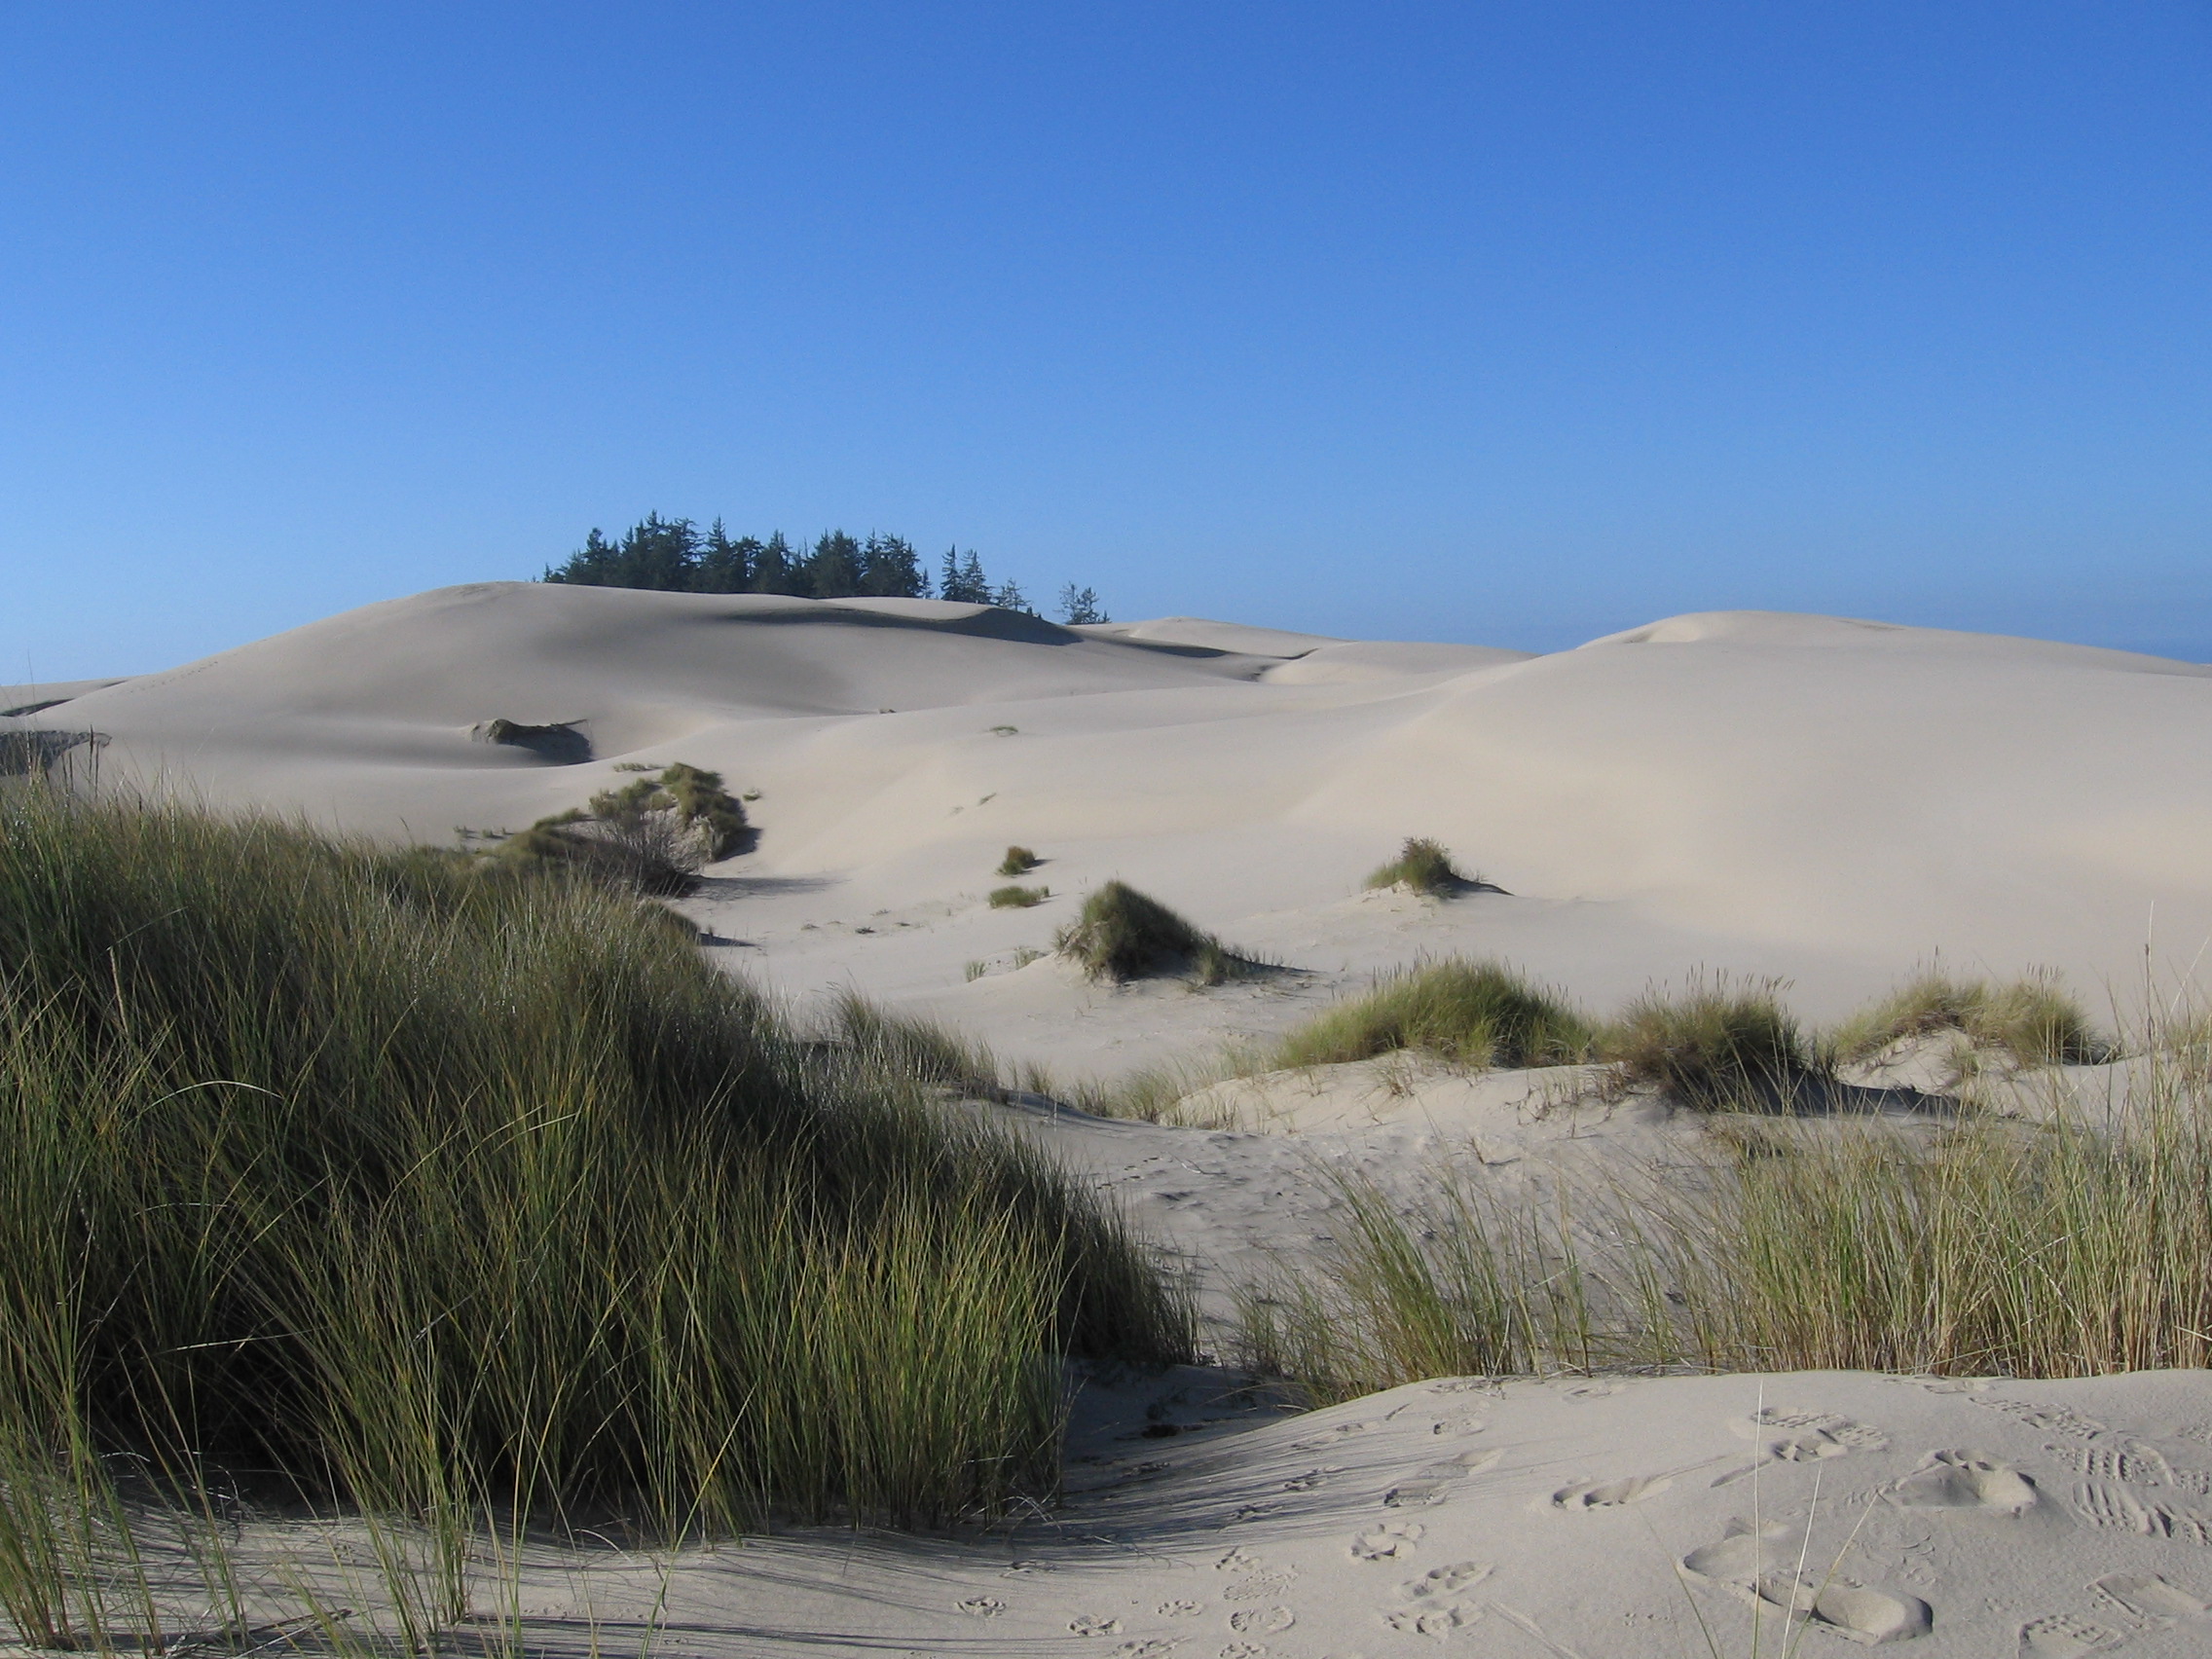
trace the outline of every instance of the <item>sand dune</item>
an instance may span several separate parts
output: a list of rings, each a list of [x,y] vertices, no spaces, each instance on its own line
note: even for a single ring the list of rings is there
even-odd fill
[[[1697,964],[1789,977],[1810,1012],[1835,1014],[1935,953],[1972,971],[2056,965],[2093,999],[2140,980],[2147,935],[2160,964],[2188,963],[2212,934],[2212,668],[2039,642],[1756,611],[1677,617],[1546,657],[1462,645],[1346,642],[1186,618],[1071,630],[987,608],[921,601],[837,602],[673,595],[516,583],[452,588],[358,610],[167,672],[87,688],[24,720],[107,733],[106,770],[371,831],[443,841],[457,825],[507,829],[581,801],[621,761],[690,760],[757,792],[758,845],[702,903],[716,931],[750,941],[752,967],[794,993],[838,980],[994,1027],[1016,1048],[1042,1043],[1027,1005],[1067,1012],[1069,986],[964,981],[968,962],[1006,963],[1049,935],[1062,897],[1117,873],[1187,909],[1205,926],[1335,982],[1422,951],[1502,952],[1604,1006]],[[1410,833],[1436,836],[1510,894],[1440,907],[1357,898],[1361,875]],[[1014,916],[981,908],[999,850],[1014,840],[1045,852],[1055,904]],[[491,719],[578,723],[592,759],[573,767],[469,737]],[[1112,1063],[1107,1037],[1069,1056]]]
[[[155,676],[0,690],[0,731],[101,732],[101,774],[428,842],[577,805],[627,763],[695,762],[748,793],[760,840],[686,902],[720,961],[796,997],[840,984],[950,1019],[1013,1056],[1097,1076],[1277,1032],[1380,969],[1445,952],[1507,956],[1599,1009],[1699,966],[1788,977],[1807,1014],[1835,1016],[1935,954],[1971,973],[2053,964],[2094,998],[2188,968],[2212,933],[2212,667],[2061,645],[1754,611],[1677,616],[1544,657],[1472,645],[1345,641],[1184,617],[1069,629],[985,608],[909,601],[816,603],[488,583],[371,607]],[[617,1638],[664,1595],[681,1616],[654,1645],[682,1651],[1304,1656],[1456,1651],[1545,1655],[1749,1653],[1752,1619],[1819,1642],[1909,1641],[1929,1655],[2195,1654],[2212,1640],[2212,1390],[2194,1373],[2061,1383],[1942,1382],[1855,1375],[1422,1383],[1286,1421],[1231,1395],[1222,1373],[1195,1369],[1091,1386],[1080,1407],[1067,1509],[978,1542],[793,1538],[649,1571],[617,1564],[547,1566],[525,1607],[556,1646],[587,1613]],[[1670,1165],[1701,1131],[1644,1096],[1574,1107],[1575,1071],[1480,1076],[1365,1064],[1215,1086],[1198,1104],[1271,1133],[1209,1132],[1083,1118],[1035,1099],[987,1108],[1108,1188],[1194,1268],[1216,1333],[1236,1268],[1318,1251],[1333,1225],[1329,1173],[1350,1170],[1397,1193],[1457,1159],[1504,1191],[1540,1195],[1581,1171]],[[1176,981],[1099,987],[1040,951],[1084,889],[1119,874],[1282,970],[1198,994]],[[1439,903],[1359,885],[1405,834],[1435,836],[1503,890]],[[1053,899],[1032,910],[986,907],[1007,844],[1035,847]],[[483,741],[494,719],[572,731],[537,748]]]

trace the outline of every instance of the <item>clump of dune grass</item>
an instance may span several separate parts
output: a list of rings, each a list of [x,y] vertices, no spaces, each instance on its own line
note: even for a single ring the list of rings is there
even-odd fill
[[[562,866],[583,875],[643,894],[680,896],[695,888],[701,866],[743,850],[752,834],[742,802],[728,793],[719,774],[677,761],[651,776],[593,794],[588,805],[542,818],[501,845],[500,855],[514,862]]]
[[[1618,1066],[1628,1082],[1655,1086],[1679,1104],[1706,1111],[1734,1107],[1786,1108],[1826,1073],[1825,1063],[1795,1017],[1781,1003],[1779,981],[1735,982],[1717,977],[1695,977],[1677,994],[1653,989],[1630,1004],[1599,1036],[1600,1055]]]
[[[1239,1296],[1239,1359],[1291,1381],[1317,1404],[1428,1377],[1690,1368],[1709,1371],[1870,1370],[1915,1374],[2071,1377],[2206,1365],[2212,1351],[2212,1101],[2199,1083],[2167,1082],[2163,1098],[2138,1104],[2124,1132],[2060,1115],[2037,1128],[1991,1118],[1931,1136],[1878,1121],[1747,1120],[1744,1138],[1712,1145],[1702,1161],[1628,1186],[1561,1191],[1545,1201],[1508,1200],[1461,1176],[1439,1177],[1417,1201],[1392,1203],[1372,1188],[1348,1181],[1334,1254],[1319,1264],[1255,1274]]]
[[[1008,884],[992,890],[988,897],[989,907],[996,908],[1017,907],[1022,908],[1033,907],[1044,903],[1051,895],[1050,887],[1028,887],[1018,884]]]
[[[1042,862],[1033,850],[1019,845],[1009,845],[1000,863],[996,867],[995,873],[1008,877],[1018,877],[1037,867]]]
[[[1955,1031],[1975,1045],[2003,1049],[2023,1066],[2099,1063],[2113,1056],[2114,1044],[2097,1032],[2081,1004],[2048,973],[2034,974],[2000,984],[1981,979],[1958,979],[1936,970],[1916,977],[1840,1029],[1831,1041],[1839,1060],[1868,1060],[1898,1041]]]
[[[1188,1352],[1189,1310],[1114,1211],[1030,1150],[935,1103],[930,1084],[969,1065],[897,1026],[846,1020],[849,1043],[799,1042],[751,989],[717,971],[648,905],[556,867],[389,852],[265,819],[223,821],[179,807],[24,791],[0,802],[0,1606],[36,1646],[107,1645],[68,1566],[129,1510],[118,1470],[171,1495],[176,1512],[220,1514],[230,1488],[424,1530],[451,1582],[474,1519],[496,1512],[554,1525],[616,1516],[632,1534],[731,1531],[786,1517],[916,1525],[993,1510],[1055,1483],[1063,1355],[1172,1358]]]
[[[1450,896],[1473,884],[1454,866],[1447,849],[1431,838],[1410,837],[1405,840],[1397,857],[1370,873],[1364,885],[1371,890],[1401,886],[1415,893],[1437,897]]]
[[[1092,978],[1123,982],[1183,966],[1199,984],[1219,984],[1249,964],[1209,934],[1202,933],[1170,908],[1118,880],[1110,880],[1086,897],[1079,915],[1056,935],[1055,947]]]
[[[1324,1065],[1364,1059],[1398,1050],[1423,1050],[1458,1065],[1523,1067],[1576,1063],[1591,1056],[1596,1033],[1587,1021],[1556,996],[1533,987],[1521,976],[1503,965],[1450,959],[1382,975],[1371,991],[1327,1010],[1283,1037],[1274,1057],[1282,1067]]]

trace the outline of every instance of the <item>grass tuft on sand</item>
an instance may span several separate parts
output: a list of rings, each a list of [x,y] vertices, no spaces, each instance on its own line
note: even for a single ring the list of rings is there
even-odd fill
[[[1976,1046],[2005,1050],[2021,1066],[2100,1063],[2115,1057],[2115,1046],[2097,1031],[2080,1003],[2048,973],[2033,974],[2000,984],[1981,979],[1957,979],[1936,970],[1917,976],[1836,1032],[1831,1043],[1839,1061],[1867,1061],[1898,1041],[1956,1031]]]
[[[1593,1026],[1559,998],[1536,988],[1507,966],[1451,958],[1382,975],[1370,992],[1328,1009],[1286,1035],[1274,1053],[1274,1063],[1285,1068],[1364,1060],[1398,1049],[1421,1050],[1467,1068],[1549,1066],[1589,1059],[1596,1040]]]
[[[1038,867],[1042,861],[1032,849],[1018,845],[1010,845],[995,871],[999,875],[1011,878],[1019,877]]]
[[[233,1482],[269,1500],[398,1518],[453,1543],[488,1512],[660,1536],[754,1529],[779,1517],[912,1525],[991,1512],[1056,1484],[1063,1356],[1186,1357],[1190,1309],[1113,1209],[1026,1147],[934,1099],[986,1064],[901,1022],[842,1009],[834,1041],[803,1042],[750,989],[711,968],[662,911],[558,867],[385,850],[266,818],[227,820],[170,805],[23,790],[0,799],[0,1605],[36,1646],[103,1644],[70,1540],[110,1533],[124,1469],[211,1515]]]
[[[1196,983],[1217,985],[1250,965],[1211,935],[1202,933],[1170,908],[1118,880],[1110,880],[1087,896],[1078,917],[1056,935],[1055,947],[1092,978],[1121,982],[1186,967]]]
[[[1017,884],[1009,884],[992,890],[988,897],[988,903],[990,908],[1028,908],[1041,904],[1051,896],[1049,887],[1028,887]]]
[[[1825,1065],[1795,1017],[1780,1001],[1780,981],[1734,982],[1723,977],[1693,977],[1683,990],[1671,994],[1655,989],[1633,1001],[1600,1035],[1600,1055],[1618,1066],[1628,1082],[1658,1087],[1679,1105],[1699,1110],[1786,1109],[1807,1086],[1825,1076]]]
[[[1434,897],[1448,897],[1474,884],[1454,866],[1447,849],[1431,838],[1410,837],[1405,840],[1397,857],[1370,873],[1364,884],[1368,889],[1403,887],[1415,893]]]

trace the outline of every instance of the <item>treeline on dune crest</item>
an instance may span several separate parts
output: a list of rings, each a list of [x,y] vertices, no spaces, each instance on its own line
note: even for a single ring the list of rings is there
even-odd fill
[[[839,530],[825,532],[810,545],[791,543],[780,530],[763,539],[749,535],[732,538],[719,516],[704,533],[689,519],[665,520],[651,512],[615,541],[592,528],[583,546],[541,575],[545,582],[700,593],[751,593],[827,599],[866,597],[937,598],[1037,614],[1019,585],[1011,579],[994,584],[975,550],[946,549],[935,581],[911,542],[901,536],[871,532],[864,540]],[[1069,583],[1058,597],[1060,619],[1071,626],[1109,621],[1094,590]]]

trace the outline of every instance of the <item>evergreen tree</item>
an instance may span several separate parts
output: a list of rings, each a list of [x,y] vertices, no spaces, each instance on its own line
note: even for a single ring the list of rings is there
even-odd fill
[[[781,531],[776,531],[755,556],[752,591],[762,594],[800,595],[805,591],[802,586],[803,572],[793,551]]]
[[[818,599],[852,598],[862,592],[861,545],[854,537],[839,530],[821,535],[804,564],[804,592]]]
[[[1035,614],[1030,609],[1025,597],[1017,583],[1010,579],[999,587],[986,602],[1003,609]]]
[[[1063,587],[1059,599],[1062,623],[1072,626],[1105,623],[1111,620],[1102,608],[1094,590],[1087,586],[1080,589],[1072,581]]]
[[[727,535],[722,519],[717,517],[706,537],[693,574],[694,590],[709,593],[737,593],[749,591],[754,573],[754,563],[761,548],[757,540],[749,536],[733,541]]]
[[[871,534],[861,553],[861,592],[869,596],[928,598],[930,582],[911,544],[900,536]]]

